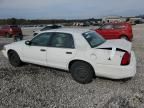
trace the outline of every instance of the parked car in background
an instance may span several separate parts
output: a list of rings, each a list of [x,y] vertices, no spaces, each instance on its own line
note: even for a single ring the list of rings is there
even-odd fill
[[[122,39],[122,38],[127,40],[132,41],[133,37],[132,27],[131,24],[127,23],[109,23],[105,24],[104,23],[101,27],[100,25],[100,28],[94,30],[97,32],[102,35],[105,39]]]
[[[41,29],[37,31],[36,32],[35,30],[33,35],[35,36],[43,31],[54,29],[57,29],[62,28],[62,25],[48,25],[46,26]]]
[[[8,37],[12,37],[16,35],[23,35],[22,32],[21,28],[16,25],[3,25],[5,26],[1,26],[0,29],[0,36]]]
[[[115,79],[120,79],[132,77],[135,75],[136,71],[136,61],[134,52],[131,49],[131,42],[127,41],[123,39],[111,40],[106,40],[97,33],[95,31],[91,31],[87,29],[68,29],[64,29],[50,30],[44,31],[29,41],[24,41],[16,42],[11,44],[5,45],[2,51],[4,55],[8,58],[11,65],[16,66],[14,67],[21,66],[23,62],[26,63],[31,63],[46,66],[62,69],[70,71],[71,75],[72,75],[73,79],[80,83],[88,83],[92,81],[94,76],[98,76],[110,78]]]

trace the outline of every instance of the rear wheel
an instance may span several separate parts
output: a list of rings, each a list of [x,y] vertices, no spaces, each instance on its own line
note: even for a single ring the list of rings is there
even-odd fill
[[[122,38],[121,39],[129,40],[128,39],[128,37],[124,35],[120,37]]]
[[[14,67],[18,67],[22,65],[22,61],[20,59],[19,55],[14,51],[10,51],[8,54],[8,56],[10,64],[14,66]]]
[[[83,84],[90,83],[92,81],[94,73],[92,67],[88,64],[84,62],[78,62],[80,61],[73,63],[71,67],[70,66],[70,71],[72,76],[74,80],[78,82]]]

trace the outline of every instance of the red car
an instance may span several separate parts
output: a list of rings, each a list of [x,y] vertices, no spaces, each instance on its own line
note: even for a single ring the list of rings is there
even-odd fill
[[[132,31],[132,27],[131,24],[127,23],[107,23],[109,24],[105,24],[100,27],[101,28],[94,30],[97,32],[102,35],[105,39],[119,39],[123,38],[127,40],[132,41],[133,35]]]
[[[17,35],[22,35],[22,31],[21,28],[16,25],[4,25],[6,26],[1,26],[0,29],[0,36],[11,37]]]

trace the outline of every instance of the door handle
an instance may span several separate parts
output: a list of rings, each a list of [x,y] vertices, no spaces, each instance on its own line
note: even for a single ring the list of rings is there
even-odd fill
[[[40,49],[40,51],[44,51],[43,52],[47,50],[43,49]]]
[[[66,52],[66,54],[72,54],[72,52]]]

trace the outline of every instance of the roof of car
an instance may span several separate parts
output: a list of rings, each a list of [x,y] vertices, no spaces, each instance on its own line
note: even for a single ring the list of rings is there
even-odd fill
[[[105,23],[102,25],[116,25],[120,24],[125,25],[130,23],[124,22],[108,22],[110,23]]]
[[[55,29],[43,31],[44,32],[58,32],[71,33],[80,33],[80,34],[88,31],[92,31],[88,29],[74,28],[61,28],[59,29]]]
[[[47,27],[52,26],[61,26],[63,25],[55,24],[51,24],[44,26],[46,27],[49,26]]]

